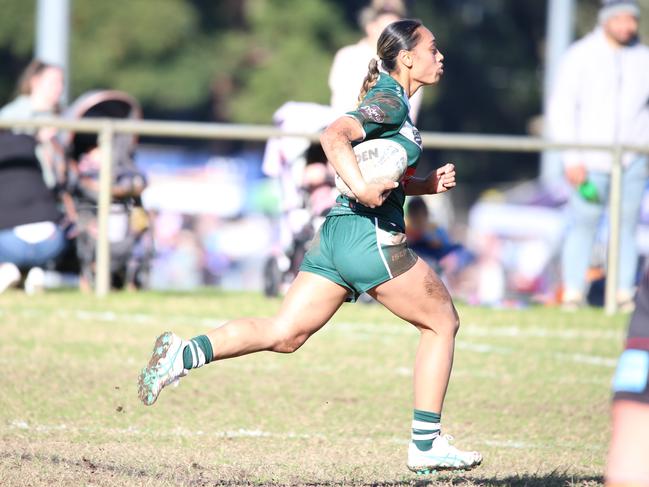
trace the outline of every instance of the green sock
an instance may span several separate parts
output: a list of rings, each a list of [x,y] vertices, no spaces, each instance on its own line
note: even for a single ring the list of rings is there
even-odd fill
[[[414,414],[412,424],[412,440],[420,451],[426,451],[431,449],[433,441],[440,433],[441,414],[422,410],[414,409]]]
[[[190,340],[183,350],[183,358],[184,368],[187,369],[197,368],[202,366],[211,362],[213,358],[213,352],[212,345],[209,339],[206,335],[200,335]]]

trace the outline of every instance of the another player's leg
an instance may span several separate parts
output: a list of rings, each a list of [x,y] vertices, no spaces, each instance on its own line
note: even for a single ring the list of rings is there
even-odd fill
[[[156,340],[151,358],[147,366],[141,370],[138,382],[138,394],[144,404],[149,405],[154,403],[163,388],[184,376],[192,369],[200,367],[214,360],[230,358],[265,350],[283,353],[290,353],[296,350],[314,333],[323,327],[345,300],[349,290],[318,275],[306,272],[300,272],[290,288],[277,315],[269,318],[242,318],[233,320],[220,327],[187,341],[170,332],[163,333]]]
[[[627,400],[615,400],[612,407],[612,433],[607,460],[605,476],[607,486],[613,487],[620,486],[649,486],[649,462],[647,462],[647,453],[649,449],[649,404],[645,402]],[[645,401],[649,395],[645,393]]]
[[[647,456],[649,449],[649,271],[642,278],[635,300],[635,310],[629,323],[626,347],[619,359],[613,382],[612,431],[605,474],[605,482],[607,486],[649,486],[649,464]]]
[[[471,469],[480,464],[483,459],[479,453],[471,451],[462,451],[449,444],[450,436],[441,434],[441,413],[452,367],[455,341],[459,320],[450,295],[434,271],[420,258],[411,269],[399,276],[376,287],[369,293],[396,315],[417,327],[421,334],[415,362],[414,379],[414,416],[412,424],[412,438],[408,453],[408,468],[418,473],[428,473],[439,470]]]

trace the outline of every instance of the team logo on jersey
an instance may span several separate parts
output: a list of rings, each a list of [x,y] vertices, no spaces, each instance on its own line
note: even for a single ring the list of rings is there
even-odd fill
[[[421,147],[422,145],[422,139],[420,133],[417,128],[413,126],[413,133],[415,142]]]
[[[358,108],[363,115],[366,119],[378,123],[383,123],[385,119],[385,113],[378,105],[373,104],[369,105],[364,105]]]
[[[422,147],[422,139],[420,133],[417,128],[408,121],[406,121],[400,130],[400,134],[402,135],[414,143],[421,149]]]

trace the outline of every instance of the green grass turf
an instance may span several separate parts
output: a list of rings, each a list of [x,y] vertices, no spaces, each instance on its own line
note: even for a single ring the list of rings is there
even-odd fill
[[[443,431],[455,435],[457,447],[481,450],[485,459],[481,467],[471,472],[422,477],[410,474],[404,466],[412,411],[411,370],[419,333],[377,305],[345,305],[329,324],[293,355],[263,353],[213,364],[192,373],[176,388],[165,390],[153,408],[140,405],[135,385],[139,369],[147,362],[155,337],[167,328],[185,337],[197,335],[229,318],[245,315],[265,316],[277,310],[280,302],[252,294],[205,292],[188,294],[116,293],[103,300],[70,292],[28,297],[16,291],[0,295],[0,485],[427,485],[601,485],[609,432],[609,388],[617,356],[621,350],[627,316],[606,317],[600,309],[569,314],[554,309],[496,310],[458,306],[463,325],[458,336],[455,365],[443,415]]]

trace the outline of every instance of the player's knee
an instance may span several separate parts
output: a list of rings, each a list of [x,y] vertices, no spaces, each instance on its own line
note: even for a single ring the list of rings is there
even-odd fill
[[[455,337],[459,329],[460,324],[459,320],[456,315],[450,315],[440,320],[436,326],[436,330],[438,334],[442,334]]]
[[[308,335],[303,333],[297,333],[291,330],[290,327],[279,325],[277,328],[276,339],[273,347],[273,351],[281,353],[292,353],[299,349],[304,344],[308,337]]]
[[[458,316],[456,312],[452,321],[451,329],[454,337],[455,336],[456,336],[459,330],[460,326],[460,321]]]
[[[454,307],[451,303],[446,311],[430,316],[424,325],[424,330],[431,331],[438,335],[453,337],[459,332],[460,322],[459,317]]]
[[[298,335],[300,336],[291,336],[285,337],[278,341],[273,349],[275,351],[281,353],[292,353],[296,351],[304,344],[306,340],[306,336]]]

